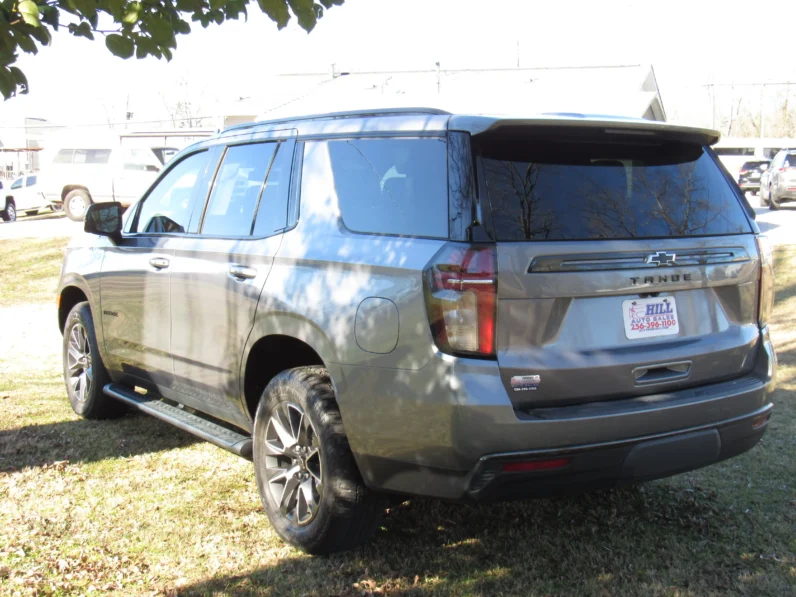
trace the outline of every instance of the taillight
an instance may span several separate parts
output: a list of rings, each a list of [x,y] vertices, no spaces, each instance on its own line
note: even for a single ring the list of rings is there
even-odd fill
[[[748,173],[750,171],[746,170],[740,170],[739,173],[740,175],[744,175]]]
[[[760,328],[764,328],[767,324],[773,309],[775,295],[774,288],[774,269],[772,245],[767,237],[760,234],[757,238],[757,243],[761,267],[759,301],[759,311],[758,316]]]
[[[480,245],[448,243],[434,256],[424,271],[424,287],[428,318],[436,346],[444,353],[485,358],[495,358],[495,348],[497,281],[496,251],[494,245]]]

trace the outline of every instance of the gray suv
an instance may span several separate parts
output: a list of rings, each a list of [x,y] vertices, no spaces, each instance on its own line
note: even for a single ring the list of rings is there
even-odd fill
[[[132,406],[253,461],[263,506],[280,537],[313,554],[355,547],[372,532],[390,494],[465,500],[503,499],[585,490],[655,479],[708,465],[744,452],[760,441],[769,420],[776,361],[767,326],[773,303],[773,255],[735,181],[721,168],[710,147],[718,133],[648,121],[559,115],[510,120],[419,109],[330,114],[234,127],[181,151],[124,217],[117,202],[89,206],[83,234],[67,250],[58,291],[66,386],[74,411],[87,418],[113,417]]]

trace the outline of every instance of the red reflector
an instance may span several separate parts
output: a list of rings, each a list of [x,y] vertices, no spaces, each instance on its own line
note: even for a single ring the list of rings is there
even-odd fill
[[[504,472],[522,472],[542,470],[546,470],[562,468],[570,464],[571,459],[565,458],[559,459],[522,462],[515,462],[505,463],[501,466]]]
[[[767,413],[767,414],[756,417],[752,420],[752,429],[758,429],[762,427],[767,424],[771,416],[771,413]]]

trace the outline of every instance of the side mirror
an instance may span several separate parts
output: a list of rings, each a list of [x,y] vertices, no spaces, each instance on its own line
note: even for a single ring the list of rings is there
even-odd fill
[[[85,232],[108,237],[116,244],[121,240],[122,220],[123,207],[119,202],[109,202],[107,203],[97,203],[89,206],[84,219],[84,228]]]

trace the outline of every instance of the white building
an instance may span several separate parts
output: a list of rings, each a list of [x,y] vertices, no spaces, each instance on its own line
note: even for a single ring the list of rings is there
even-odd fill
[[[385,107],[413,106],[436,107],[457,112],[504,114],[528,114],[552,112],[569,112],[639,117],[662,121],[667,119],[654,71],[651,66],[620,65],[616,66],[447,70],[441,67],[427,70],[368,72],[343,72],[288,74],[274,78],[272,92],[265,96],[244,99],[226,106],[224,124],[228,126],[261,118],[268,119],[305,114]]]

